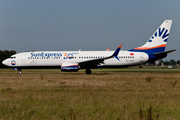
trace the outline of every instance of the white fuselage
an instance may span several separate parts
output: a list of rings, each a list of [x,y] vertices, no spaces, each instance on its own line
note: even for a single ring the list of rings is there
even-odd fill
[[[7,59],[3,61],[3,64],[7,66],[16,68],[17,67],[61,67],[63,63],[68,63],[77,64],[81,62],[90,60],[102,58],[107,57],[112,55],[114,51],[39,51],[37,52],[25,52],[16,54]],[[112,58],[104,60],[104,62],[99,64],[98,66],[101,67],[115,67],[132,66],[142,64],[147,62],[149,58],[147,54],[143,52],[136,52],[124,51],[120,51],[117,57],[120,59]]]

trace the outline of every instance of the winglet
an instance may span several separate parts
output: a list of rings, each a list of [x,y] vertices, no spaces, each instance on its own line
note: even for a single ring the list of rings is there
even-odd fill
[[[113,56],[117,56],[121,48],[122,44],[119,45],[119,46],[113,54]]]
[[[109,51],[111,49],[109,48],[105,51]]]

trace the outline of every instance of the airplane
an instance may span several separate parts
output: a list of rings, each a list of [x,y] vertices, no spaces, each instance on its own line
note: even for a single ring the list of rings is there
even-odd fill
[[[26,68],[59,68],[63,71],[77,71],[80,69],[86,69],[85,72],[87,74],[92,74],[91,69],[100,68],[119,68],[139,65],[144,64],[150,62],[154,62],[158,60],[166,57],[168,53],[170,53],[174,51],[176,51],[176,49],[165,51],[165,49],[168,39],[171,26],[172,22],[172,20],[165,20],[145,44],[139,47],[135,48],[125,51],[121,50],[122,44],[114,51],[80,51],[82,50],[76,51],[45,51],[27,52],[19,53],[11,56],[10,58],[6,59],[1,63],[5,65],[5,66],[12,67],[14,71],[15,70],[18,70],[21,75],[22,73],[21,69]]]

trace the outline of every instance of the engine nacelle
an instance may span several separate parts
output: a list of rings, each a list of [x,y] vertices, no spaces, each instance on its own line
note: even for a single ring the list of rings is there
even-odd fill
[[[79,67],[77,63],[62,63],[61,67],[61,71],[78,71],[79,69]]]

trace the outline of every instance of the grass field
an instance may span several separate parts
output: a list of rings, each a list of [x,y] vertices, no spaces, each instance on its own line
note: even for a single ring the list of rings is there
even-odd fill
[[[23,74],[19,75],[18,72],[10,69],[0,69],[0,119],[11,119],[15,120],[24,119],[47,119],[70,120],[176,120],[180,119],[180,69],[136,69],[111,69],[93,70],[91,75],[84,74],[84,70],[80,70],[79,72],[68,73],[60,72],[61,71],[56,69],[46,70],[23,70]]]

